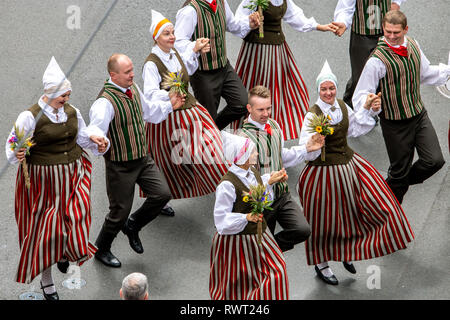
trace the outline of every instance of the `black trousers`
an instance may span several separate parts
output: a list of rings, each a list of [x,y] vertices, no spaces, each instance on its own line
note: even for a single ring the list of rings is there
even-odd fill
[[[344,102],[353,109],[352,100],[353,95],[361,74],[368,59],[375,48],[376,48],[380,35],[371,36],[359,35],[351,31],[349,51],[351,67],[351,78],[348,80],[343,98]]]
[[[240,119],[247,114],[246,106],[248,102],[248,93],[241,80],[234,69],[228,61],[226,66],[219,69],[208,71],[203,71],[199,70],[190,77],[190,81],[195,96],[199,103],[206,108],[220,130],[224,129],[227,125],[236,120]],[[219,114],[218,111],[221,96],[225,99],[227,105],[224,108]]]
[[[445,161],[439,143],[437,135],[425,109],[420,114],[412,118],[404,120],[387,120],[380,116],[380,123],[390,163],[388,174],[386,181],[401,204],[404,196],[410,185],[418,184],[423,182],[443,167]],[[418,160],[413,163],[414,151],[417,150]]]
[[[274,201],[271,206],[274,209],[271,211],[267,209],[264,213],[264,217],[267,223],[269,229],[272,233],[277,243],[282,251],[286,251],[292,249],[297,244],[305,241],[310,236],[311,232],[310,227],[304,216],[303,211],[300,207],[291,197],[290,193],[286,192]],[[277,221],[283,230],[275,234],[276,221]]]
[[[148,197],[140,208],[130,216],[139,230],[158,216],[161,210],[172,198],[171,193],[164,176],[161,173],[151,157],[147,156],[136,160],[124,162],[116,162],[105,159],[106,181],[106,188],[109,201],[109,212],[106,217],[99,235],[96,242],[97,247],[101,250],[109,250],[113,240],[120,231],[127,220],[131,212],[135,190],[135,186],[137,183]]]

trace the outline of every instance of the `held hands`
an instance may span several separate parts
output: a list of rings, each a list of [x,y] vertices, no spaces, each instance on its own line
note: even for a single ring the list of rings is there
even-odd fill
[[[90,136],[91,141],[98,145],[98,151],[99,153],[103,153],[106,152],[108,146],[108,142],[105,138],[93,135],[94,136]]]
[[[337,26],[333,23],[328,23],[330,24],[322,25],[317,25],[317,30],[320,31],[325,32],[329,31],[335,33],[336,33],[339,28],[338,26]]]
[[[376,95],[372,93],[369,93],[366,100],[364,107],[364,108],[368,110],[371,109],[375,112],[377,112],[380,110],[381,106],[381,92]]]
[[[200,52],[202,53],[206,53],[210,51],[210,42],[209,38],[198,38],[193,49],[194,52],[196,53]]]
[[[345,32],[347,28],[345,24],[346,23],[340,22],[332,22],[332,25],[334,25],[336,29],[335,28],[335,32],[334,30],[335,35],[341,37]]]
[[[285,168],[281,169],[283,170],[272,172],[268,182],[269,185],[273,185],[275,183],[281,182],[285,182],[288,180],[288,176],[286,172]]]
[[[179,93],[171,92],[173,93],[169,93],[170,102],[171,102],[173,110],[176,110],[182,107],[185,103],[185,101],[186,95],[182,94],[184,95],[177,94]]]
[[[260,16],[258,12],[256,11],[249,15],[249,25],[251,29],[255,29],[259,27],[264,18]]]
[[[310,137],[311,138],[307,141],[306,148],[307,152],[309,152],[316,151],[321,149],[325,143],[325,136],[322,135],[318,133],[315,133],[314,135]]]
[[[251,213],[248,213],[246,216],[246,217],[249,222],[253,222],[256,223],[260,221],[262,222],[263,218],[263,214],[255,215]]]

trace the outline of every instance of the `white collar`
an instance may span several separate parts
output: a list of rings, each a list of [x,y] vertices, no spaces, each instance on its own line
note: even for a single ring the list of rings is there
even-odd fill
[[[325,102],[319,97],[317,101],[316,102],[317,105],[319,106],[323,113],[329,113],[331,108],[334,107],[337,109],[339,108],[339,105],[337,99],[335,99],[335,101],[333,105],[331,105]]]
[[[262,124],[252,119],[250,115],[248,117],[248,122],[254,125],[259,129],[261,130],[265,130],[265,124]]]
[[[56,109],[46,103],[45,103],[43,99],[44,95],[39,99],[38,104],[41,108],[43,111],[47,111],[49,113],[58,114],[64,113],[64,106],[60,108]],[[53,111],[55,110],[59,111],[56,113]]]
[[[166,62],[170,62],[168,61],[177,57],[173,56],[175,55],[175,51],[172,49],[171,48],[169,53],[165,52],[157,45],[154,45],[152,49],[152,53],[156,54],[160,59],[165,61]]]
[[[250,175],[254,173],[251,171],[251,167],[247,170],[245,170],[239,167],[235,164],[231,164],[233,165],[229,168],[229,170],[240,178],[240,180],[245,179]]]
[[[405,35],[404,42],[402,45],[393,45],[387,41],[388,40],[384,37],[383,36],[383,40],[387,43],[392,47],[397,48],[401,46],[402,46],[406,47],[407,45],[407,40]]]
[[[119,89],[124,93],[129,89],[131,88],[123,88],[116,84],[110,79],[112,78],[109,78],[108,82],[113,85]]]

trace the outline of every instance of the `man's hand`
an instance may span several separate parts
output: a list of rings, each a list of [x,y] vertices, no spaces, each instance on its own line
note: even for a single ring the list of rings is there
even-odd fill
[[[94,136],[90,136],[91,141],[97,144],[98,150],[99,153],[103,153],[106,152],[108,145],[108,141],[103,137],[101,137],[93,135]]]
[[[334,31],[335,35],[341,37],[345,32],[347,28],[345,24],[346,23],[340,22],[332,22],[332,23],[337,29]]]
[[[176,110],[180,108],[184,105],[186,95],[182,95],[173,92],[169,94],[170,101],[172,105],[173,110]]]
[[[400,6],[396,3],[392,2],[391,5],[390,11],[391,10],[400,10]]]
[[[255,29],[258,28],[263,20],[263,17],[260,17],[259,13],[257,12],[253,12],[253,13],[249,15],[249,25],[251,29]]]
[[[307,152],[310,152],[320,150],[323,146],[325,142],[325,136],[318,134],[320,133],[315,133],[314,135],[310,137],[311,138],[307,141],[306,148]]]
[[[19,150],[16,154],[16,158],[17,158],[19,162],[21,162],[25,159],[26,153],[26,149],[24,148],[20,149]]]
[[[288,181],[288,176],[284,167],[282,170],[274,172],[272,172],[268,182],[269,185],[273,185],[275,183]]]
[[[317,25],[317,30],[320,31],[325,32],[329,31],[335,33],[339,28],[339,27],[332,23],[328,23],[330,24],[322,25]]]
[[[376,112],[381,109],[381,92],[377,94],[369,93],[367,97],[366,101],[364,105],[364,108],[368,110],[371,109]]]
[[[193,51],[196,53],[200,52],[202,53],[206,53],[210,51],[210,42],[209,38],[198,38],[196,41]]]

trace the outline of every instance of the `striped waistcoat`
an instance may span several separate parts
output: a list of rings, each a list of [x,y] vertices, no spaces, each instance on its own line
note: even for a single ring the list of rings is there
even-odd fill
[[[361,35],[380,35],[383,33],[382,28],[382,21],[386,13],[390,10],[391,4],[391,0],[356,0],[356,4],[352,24],[352,32]]]
[[[107,81],[98,97],[106,98],[113,106],[115,115],[109,126],[108,134],[111,144],[110,150],[104,156],[111,161],[119,161],[121,162],[135,160],[146,156],[148,150],[145,133],[145,124],[143,118],[143,114],[139,92],[134,84],[130,88],[134,97],[131,99],[119,89]]]
[[[244,123],[242,131],[245,135],[255,143],[258,153],[258,168],[262,174],[270,173],[273,171],[278,171],[283,168],[282,155],[281,153],[282,149],[283,133],[277,122],[270,118],[268,121],[272,129],[272,135],[268,135],[265,131],[248,122]],[[273,187],[275,199],[280,197],[283,193],[288,192],[288,186],[287,182],[281,182],[275,184]]]
[[[406,37],[407,43],[408,57],[403,57],[393,52],[389,47],[384,40],[379,40],[377,47],[373,52],[372,56],[381,60],[386,67],[386,76],[380,80],[380,85],[382,96],[382,106],[384,113],[384,117],[389,120],[401,120],[410,118],[419,114],[424,108],[420,93],[420,78],[421,58],[420,49],[413,39]]]
[[[191,6],[196,10],[197,16],[197,23],[192,39],[192,42],[199,38],[209,38],[211,50],[207,53],[201,53],[200,58],[199,70],[213,70],[225,67],[227,63],[226,42],[226,14],[224,0],[217,0],[217,8],[215,14],[206,1],[198,0],[191,0],[189,4]]]

